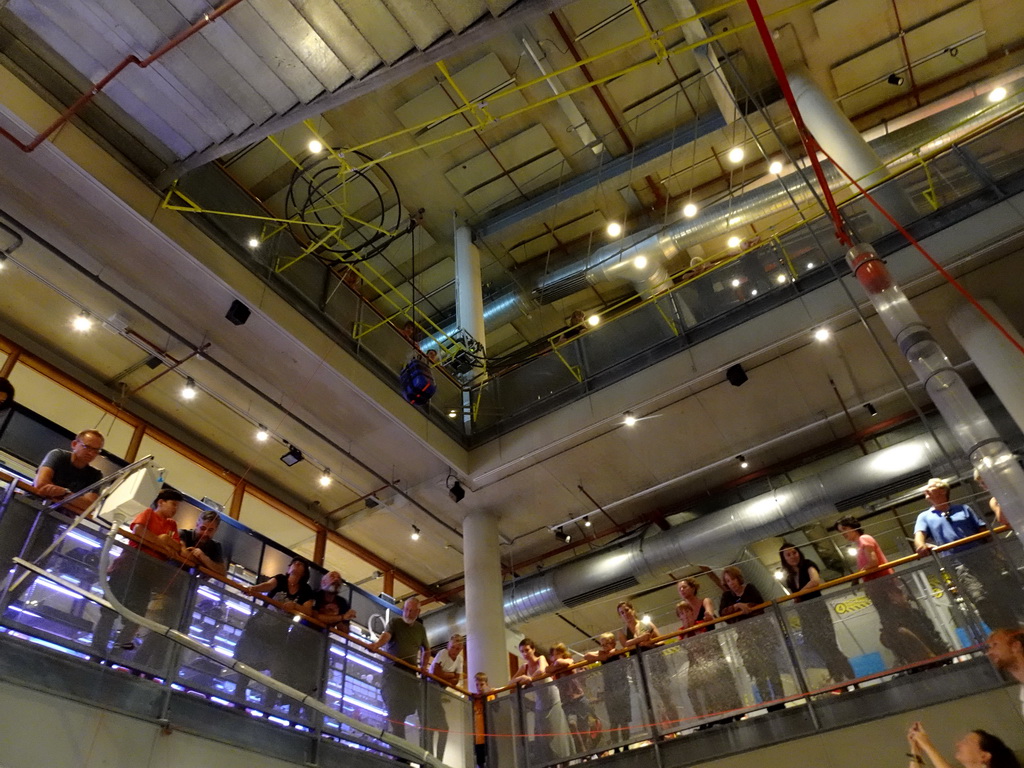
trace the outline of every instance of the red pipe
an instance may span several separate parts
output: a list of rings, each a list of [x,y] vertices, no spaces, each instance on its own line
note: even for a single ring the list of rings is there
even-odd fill
[[[816,154],[820,148],[803,121],[785,71],[764,17],[757,0],[746,0],[771,64],[795,123],[806,153],[815,173],[821,192],[825,198],[827,209],[833,221],[838,241],[846,246],[852,246],[853,242],[844,227],[842,218]]]
[[[132,63],[142,68],[147,67],[244,0],[228,0],[214,10],[204,14],[202,19],[194,23],[187,29],[177,35],[147,57],[141,60],[134,55],[128,55],[78,99],[42,132],[26,145],[15,136],[0,126],[0,134],[26,153],[32,152],[50,136],[85,107],[119,74]]]

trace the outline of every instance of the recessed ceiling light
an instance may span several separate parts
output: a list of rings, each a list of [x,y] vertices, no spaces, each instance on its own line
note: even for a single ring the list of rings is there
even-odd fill
[[[814,337],[817,341],[822,342],[826,341],[830,338],[831,334],[828,328],[823,327],[817,329],[814,333]]]
[[[745,153],[742,146],[736,146],[729,150],[727,157],[730,162],[734,164],[739,164],[744,159]]]
[[[84,311],[82,311],[72,319],[71,324],[72,329],[81,333],[88,332],[93,327],[93,319]]]
[[[609,236],[614,238],[619,236],[622,232],[622,226],[619,222],[612,221],[607,224],[606,231]]]
[[[1005,99],[1007,95],[1007,91],[1005,87],[999,86],[990,91],[988,95],[988,100],[993,103],[996,103]]]
[[[587,322],[590,326],[595,327],[600,323],[601,319],[599,315],[595,314],[591,314],[591,315],[587,317]]]
[[[684,217],[688,218],[692,218],[696,216],[699,210],[697,205],[692,202],[687,202],[683,207],[682,212]]]
[[[323,149],[323,143],[316,139],[309,141],[308,148],[311,154],[316,154],[320,153]]]
[[[780,161],[776,160],[771,162],[768,169],[769,173],[773,175],[777,176],[781,174],[783,169],[783,165]]]
[[[735,250],[739,248],[742,242],[741,238],[735,235],[728,237],[727,244],[728,248]]]

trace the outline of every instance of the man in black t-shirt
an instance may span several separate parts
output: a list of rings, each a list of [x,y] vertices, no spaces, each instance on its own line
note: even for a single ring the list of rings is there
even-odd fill
[[[102,477],[101,471],[89,465],[98,456],[104,445],[104,436],[96,430],[85,430],[76,435],[71,444],[71,450],[55,449],[47,453],[37,470],[32,490],[34,494],[48,500],[58,500],[75,493],[99,481]],[[71,511],[79,512],[87,508],[97,497],[97,491],[91,491],[76,499],[67,505]]]
[[[215,510],[204,510],[200,515],[194,528],[181,530],[179,533],[183,547],[183,553],[197,564],[222,575],[226,572],[226,564],[221,544],[212,538],[219,527],[220,517]]]

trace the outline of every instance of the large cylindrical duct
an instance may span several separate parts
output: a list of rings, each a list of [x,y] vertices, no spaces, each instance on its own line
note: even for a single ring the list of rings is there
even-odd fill
[[[848,264],[867,294],[878,314],[928,393],[946,424],[975,469],[980,472],[989,490],[999,501],[1008,522],[1020,531],[1024,525],[1024,472],[927,327],[913,308],[903,291],[895,284],[885,264],[870,245],[860,244],[850,249],[847,255]]]
[[[505,622],[512,626],[541,615],[578,605],[664,577],[667,572],[709,565],[719,568],[736,561],[744,547],[769,537],[785,534],[828,513],[857,506],[861,497],[885,489],[893,489],[910,480],[922,481],[942,455],[930,435],[921,435],[801,480],[666,531],[635,537],[602,551],[513,582],[503,589]],[[432,643],[439,642],[453,631],[462,631],[465,609],[458,602],[432,613],[424,619]]]

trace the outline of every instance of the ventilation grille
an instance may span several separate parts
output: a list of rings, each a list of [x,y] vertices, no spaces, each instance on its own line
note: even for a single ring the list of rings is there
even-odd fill
[[[837,500],[835,504],[837,510],[844,511],[864,506],[865,504],[878,501],[881,497],[895,495],[906,491],[911,488],[923,486],[931,476],[930,469],[925,469],[911,475],[894,480],[887,484],[844,499]]]
[[[631,588],[639,585],[638,580],[633,575],[629,575],[618,580],[594,589],[562,600],[565,606],[571,608],[601,598],[619,591]]]

